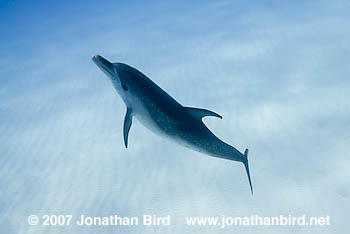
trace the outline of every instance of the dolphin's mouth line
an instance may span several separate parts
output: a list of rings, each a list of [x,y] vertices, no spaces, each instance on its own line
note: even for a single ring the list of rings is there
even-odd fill
[[[99,66],[101,70],[109,74],[112,79],[115,80],[116,80],[115,73],[117,71],[112,72],[114,71],[111,71],[111,69],[101,61],[99,61],[101,60],[97,58],[99,57],[93,56],[94,63],[95,62],[98,66],[98,68]],[[117,80],[120,81],[120,79]]]
[[[109,70],[111,69],[109,69],[103,64],[101,64],[104,71],[108,73],[109,74],[114,78],[114,74]]]

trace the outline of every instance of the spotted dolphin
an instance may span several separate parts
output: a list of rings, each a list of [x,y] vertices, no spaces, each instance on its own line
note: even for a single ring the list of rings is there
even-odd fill
[[[252,186],[248,163],[248,148],[243,154],[235,148],[224,142],[214,135],[206,126],[201,119],[206,116],[213,116],[222,119],[222,116],[212,111],[200,108],[188,107],[183,106],[152,81],[152,80],[136,69],[128,65],[121,63],[111,63],[100,55],[96,55],[91,58],[97,66],[108,76],[117,92],[121,97],[126,105],[126,113],[124,121],[123,134],[125,147],[128,148],[128,134],[132,124],[133,117],[137,118],[143,125],[152,131],[160,135],[168,137],[178,143],[192,149],[206,154],[215,157],[241,162],[244,164],[248,178],[251,192],[253,194]]]

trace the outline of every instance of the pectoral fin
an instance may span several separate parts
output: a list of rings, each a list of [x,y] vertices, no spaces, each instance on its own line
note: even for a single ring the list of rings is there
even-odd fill
[[[186,110],[188,112],[193,116],[199,119],[201,119],[206,116],[212,116],[217,117],[221,119],[222,119],[222,116],[212,111],[204,109],[198,108],[188,107],[184,107]]]
[[[124,121],[123,133],[125,146],[127,149],[128,143],[128,137],[129,131],[131,127],[132,123],[132,116],[131,109],[127,108],[127,110]]]

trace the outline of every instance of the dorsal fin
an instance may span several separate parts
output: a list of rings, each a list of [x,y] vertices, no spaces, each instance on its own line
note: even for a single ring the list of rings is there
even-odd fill
[[[222,116],[212,111],[204,109],[198,108],[188,107],[184,107],[188,113],[189,113],[194,117],[200,119],[201,119],[206,116],[212,116],[217,117],[221,119],[222,119]]]

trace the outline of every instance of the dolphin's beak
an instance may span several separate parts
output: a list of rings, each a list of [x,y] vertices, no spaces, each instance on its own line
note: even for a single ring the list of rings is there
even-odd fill
[[[113,64],[101,56],[99,55],[94,55],[96,56],[92,56],[92,59],[95,64],[105,73],[108,75],[114,76],[115,71],[114,68]]]

